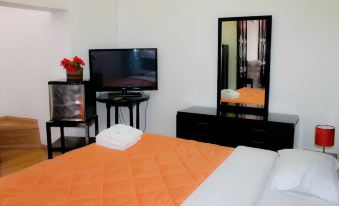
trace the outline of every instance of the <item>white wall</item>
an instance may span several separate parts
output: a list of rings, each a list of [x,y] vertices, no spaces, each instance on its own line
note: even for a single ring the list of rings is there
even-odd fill
[[[7,87],[4,85],[7,85],[7,79],[5,75],[4,74],[8,73],[8,69],[5,67],[1,65],[1,62],[0,64],[0,100],[0,117],[2,116],[6,116],[8,112],[8,103],[7,101],[8,97],[7,92],[8,94]],[[3,35],[0,31],[0,45],[2,41],[1,40]],[[1,46],[0,49],[1,51]]]
[[[115,0],[102,0],[98,1],[88,0],[74,0],[70,1],[68,10],[70,15],[71,33],[71,49],[72,55],[77,55],[85,59],[86,64],[84,68],[84,77],[89,79],[89,68],[88,51],[89,49],[110,48],[114,48],[117,46],[116,29],[116,5]],[[97,112],[99,116],[99,129],[100,131],[106,128],[106,109],[105,104],[97,103]],[[114,109],[112,109],[111,114],[113,123],[114,120]],[[80,129],[77,131],[84,133],[84,129]],[[93,128],[92,126],[91,134],[93,135]]]
[[[49,1],[43,0],[3,0],[5,1],[0,1],[0,5],[2,6],[15,7],[23,7],[33,9],[47,10],[56,9],[64,9],[68,8],[68,1],[66,0],[47,0]]]
[[[4,80],[0,82],[0,88],[6,88],[1,91],[1,95],[6,98],[1,100],[7,104],[6,115],[38,119],[41,137],[45,137],[45,123],[49,116],[48,89],[47,83],[49,80],[63,76],[64,71],[56,64],[62,56],[69,54],[69,37],[67,19],[64,12],[58,11],[54,13],[47,11],[30,10],[17,8],[4,7],[0,6],[0,28],[1,32],[0,41],[0,50],[1,62],[0,60],[1,75]]]
[[[163,134],[175,135],[175,119],[176,111],[193,105],[209,106],[216,107],[217,73],[217,17],[264,15],[273,15],[270,102],[270,112],[299,114],[300,120],[300,146],[306,148],[313,149],[314,143],[314,125],[319,124],[329,124],[336,125],[339,129],[339,110],[338,106],[339,99],[337,81],[339,60],[338,56],[339,40],[339,25],[336,20],[339,19],[339,2],[335,0],[318,1],[314,0],[284,1],[257,0],[253,1],[245,0],[212,0],[206,1],[180,0],[170,0],[166,1],[148,0],[139,1],[133,0],[100,1],[96,4],[89,1],[72,0],[70,4],[70,12],[78,12],[71,19],[73,28],[71,34],[72,47],[73,53],[85,55],[88,48],[93,47],[152,47],[157,47],[159,54],[159,90],[151,93],[151,100],[148,109],[148,131]],[[99,105],[100,124],[105,126],[105,114],[100,114],[104,105]],[[98,32],[88,30],[94,25],[98,26]],[[92,18],[95,20],[86,22]],[[31,0],[27,2],[38,2]],[[113,5],[117,1],[117,6]]]
[[[1,89],[0,87],[0,102],[1,100],[0,105],[0,117],[2,116],[6,116],[7,112],[8,108],[7,110],[8,105],[6,99],[7,99],[7,95],[6,95],[4,90],[6,89]],[[0,72],[3,72],[2,68],[1,70],[0,68]],[[1,82],[5,82],[1,79],[0,80]]]
[[[45,64],[43,71],[33,72],[28,69],[21,78],[22,82],[16,85],[11,89],[4,87],[4,92],[1,91],[0,98],[9,99],[0,104],[0,116],[3,110],[6,115],[30,117],[34,117],[39,119],[42,142],[46,144],[45,122],[49,120],[48,86],[47,81],[65,78],[65,72],[59,65],[60,60],[65,57],[70,57],[77,55],[85,59],[86,64],[84,72],[85,78],[89,78],[88,57],[88,49],[93,48],[113,48],[116,44],[116,14],[115,1],[107,0],[102,0],[98,2],[89,0],[55,1],[48,1],[29,0],[25,1],[12,1],[0,1],[0,5],[7,6],[2,8],[12,9],[8,12],[2,13],[2,20],[13,22],[11,25],[14,29],[8,31],[2,40],[7,42],[3,48],[9,55],[16,55],[16,52],[9,45],[20,38],[22,42],[29,44],[34,44],[39,43],[33,48],[29,47],[33,51],[24,57],[26,61],[31,60],[25,67],[32,67],[37,68],[37,64]],[[8,7],[14,7],[25,8],[26,13],[20,14],[28,17],[24,20],[31,22],[22,29],[20,20],[11,18],[15,13],[13,9]],[[106,111],[104,105],[98,104],[98,108],[100,127],[100,131],[106,127]],[[84,129],[67,129],[66,132],[71,135],[84,133]],[[38,76],[38,81],[34,83],[36,86],[31,85],[26,87],[22,90],[23,85],[33,78],[33,74],[35,78]],[[22,100],[32,96],[33,94],[40,97],[31,99],[35,103],[21,104]],[[52,15],[49,20],[38,17],[33,18],[28,15],[39,16],[38,12]],[[13,81],[16,77],[14,72],[9,72],[8,80]],[[53,128],[52,135],[54,138],[58,137],[58,130]],[[42,62],[36,60],[43,56],[49,59]],[[50,52],[40,46],[47,46],[54,51]],[[7,93],[13,93],[21,95],[11,95],[7,98]],[[12,65],[12,67],[20,67],[20,61],[17,65]],[[67,11],[53,8],[67,8]],[[60,23],[67,23],[62,29]],[[45,21],[46,25],[41,25],[40,21]],[[60,54],[58,50],[68,51]],[[12,58],[2,64],[9,63]],[[21,107],[16,108],[20,103]],[[11,107],[6,107],[9,103]],[[22,57],[18,54],[17,58]],[[7,68],[1,66],[0,64],[0,68]],[[40,96],[42,90],[44,93]],[[46,67],[47,62],[50,64]],[[45,44],[47,40],[49,43]]]
[[[120,47],[143,46],[159,47],[159,91],[152,93],[150,109],[152,117],[149,121],[149,131],[159,133],[175,135],[175,119],[176,111],[192,105],[216,106],[217,72],[217,17],[264,15],[273,15],[271,78],[270,93],[270,112],[299,114],[300,120],[300,147],[314,149],[314,125],[319,124],[339,124],[335,119],[339,114],[338,104],[339,100],[337,81],[339,73],[338,67],[339,63],[338,53],[339,43],[339,25],[337,21],[339,17],[339,1],[333,0],[317,1],[313,0],[283,1],[258,0],[254,1],[242,0],[217,0],[203,1],[181,0],[168,1],[146,0],[142,1],[128,0],[120,0],[118,4],[118,41]]]

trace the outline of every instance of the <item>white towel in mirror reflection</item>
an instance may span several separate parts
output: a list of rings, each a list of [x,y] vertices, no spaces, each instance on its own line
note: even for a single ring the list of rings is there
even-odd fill
[[[240,94],[240,93],[234,90],[230,89],[225,89],[221,90],[221,98],[225,98],[234,99],[239,98]]]

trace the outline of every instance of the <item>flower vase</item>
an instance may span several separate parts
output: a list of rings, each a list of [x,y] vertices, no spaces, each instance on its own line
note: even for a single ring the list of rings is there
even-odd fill
[[[82,82],[83,80],[83,69],[78,69],[74,71],[67,71],[67,81],[70,82]]]

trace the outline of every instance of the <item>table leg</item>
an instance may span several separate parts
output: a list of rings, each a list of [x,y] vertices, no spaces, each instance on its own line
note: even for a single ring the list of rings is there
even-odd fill
[[[136,106],[136,128],[139,129],[140,129],[140,122],[139,107],[139,103],[137,103]]]
[[[65,142],[64,131],[64,127],[62,126],[60,126],[60,132],[61,136],[60,134],[61,142],[61,149],[62,153],[65,153]]]
[[[85,137],[86,145],[89,144],[89,125],[86,125],[85,128]]]
[[[119,124],[119,106],[115,106],[115,124]]]
[[[52,159],[53,157],[52,149],[51,134],[51,128],[49,124],[47,122],[46,124],[47,140],[48,157],[48,159]]]
[[[109,128],[111,124],[110,119],[110,110],[111,106],[108,104],[106,104],[107,119],[106,121],[107,123],[107,128]]]
[[[96,116],[95,119],[95,136],[98,135],[98,129],[99,131],[98,126],[98,116]]]
[[[133,105],[128,105],[129,110],[130,122],[130,126],[134,127],[133,126],[133,121],[134,123],[133,118]]]

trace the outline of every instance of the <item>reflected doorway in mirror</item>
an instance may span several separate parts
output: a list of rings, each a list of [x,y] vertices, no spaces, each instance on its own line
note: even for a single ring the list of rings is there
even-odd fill
[[[218,111],[244,112],[258,114],[268,114],[268,101],[270,58],[271,30],[272,16],[252,16],[250,17],[235,17],[219,18],[218,47],[218,99],[217,101]],[[238,98],[229,98],[222,94],[225,89],[230,89],[240,94]]]

